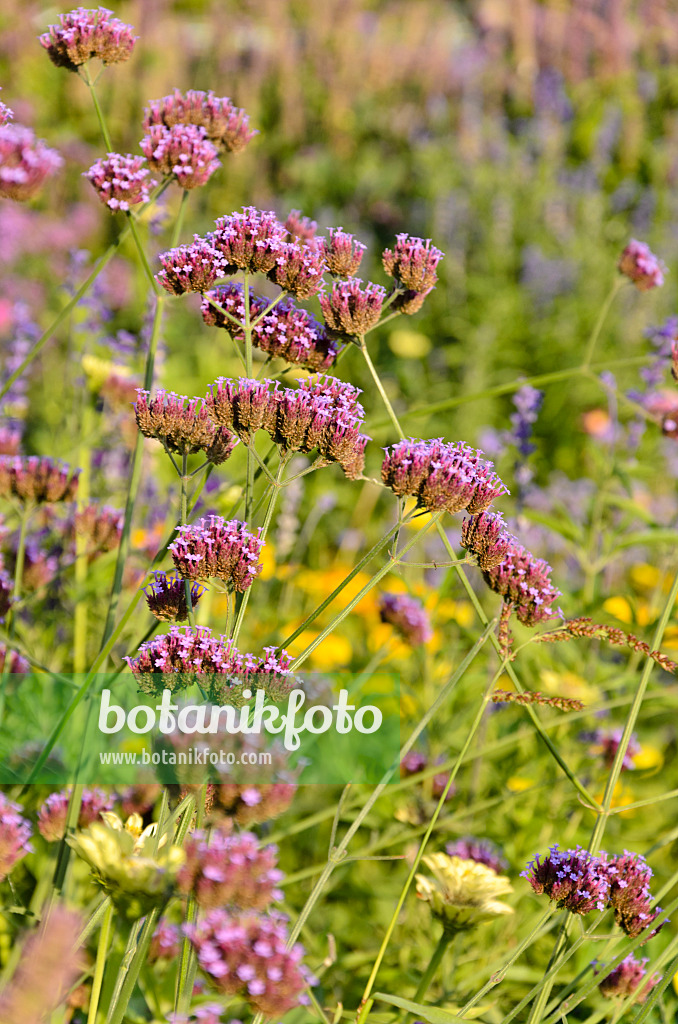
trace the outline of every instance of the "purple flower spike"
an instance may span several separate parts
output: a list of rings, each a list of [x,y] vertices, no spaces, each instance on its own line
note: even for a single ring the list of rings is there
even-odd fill
[[[566,909],[575,914],[584,915],[595,909],[604,910],[607,906],[610,886],[605,863],[601,858],[592,855],[581,847],[560,852],[557,844],[550,848],[549,854],[540,862],[539,856],[529,863],[525,871],[520,874],[529,881],[535,893],[547,895],[551,901],[555,901],[559,909]]]
[[[215,148],[208,139],[204,128],[193,125],[178,124],[168,128],[162,125],[152,125],[139,144],[152,170],[167,176],[173,175],[181,187],[187,190],[203,186],[220,165]]]
[[[360,266],[366,246],[355,239],[353,235],[345,232],[341,227],[328,229],[329,239],[321,239],[326,263],[330,274],[335,277],[345,278],[354,276]]]
[[[483,571],[494,568],[503,562],[507,555],[511,538],[507,531],[501,513],[484,512],[479,515],[464,520],[461,530],[461,546],[476,555],[478,559],[478,564]]]
[[[413,647],[419,646],[429,641],[433,634],[427,612],[419,601],[406,594],[390,593],[382,593],[379,597],[379,609],[381,621],[393,625],[404,639]]]
[[[54,174],[62,165],[62,158],[56,151],[46,146],[41,140],[37,140],[31,130],[20,125],[6,124],[0,128],[0,196],[20,202],[30,200],[39,192],[47,178]]]
[[[157,277],[161,284],[170,294],[177,295],[193,292],[205,293],[217,279],[224,276],[228,271],[228,265],[220,252],[211,245],[208,240],[196,235],[192,244],[180,246],[160,254],[159,258],[163,269],[158,273]]]
[[[47,32],[38,38],[54,65],[73,71],[93,58],[98,58],[106,65],[120,63],[129,60],[138,37],[133,36],[133,28],[113,16],[111,11],[104,8],[93,10],[79,8],[59,16],[60,25],[51,25]]]
[[[153,582],[144,588],[144,592],[149,610],[159,621],[176,622],[184,622],[188,617],[189,611],[186,596],[184,579],[156,570]],[[190,586],[191,602],[191,608],[195,608],[207,588],[194,581]]]
[[[623,251],[618,264],[619,271],[633,282],[637,289],[641,291],[646,291],[663,285],[666,268],[663,262],[654,255],[645,243],[632,239]]]
[[[369,282],[362,290],[360,278],[349,278],[344,281],[335,281],[329,294],[323,292],[320,296],[320,303],[325,323],[332,330],[349,335],[363,335],[375,326],[379,320],[386,293],[384,288]]]
[[[661,974],[655,974],[647,978],[646,964],[650,961],[646,958],[637,961],[633,954],[629,954],[626,958],[603,979],[598,987],[603,996],[610,999],[624,999],[635,993],[636,997],[634,1002],[641,1004],[645,1002],[652,988],[658,984],[661,979]],[[605,968],[596,964],[593,971],[597,974],[602,972]]]
[[[468,836],[446,844],[445,849],[449,856],[455,856],[465,860],[471,860],[485,865],[500,875],[505,873],[510,865],[497,845],[486,839],[478,839]]]
[[[212,92],[190,90],[184,95],[176,89],[173,94],[150,102],[144,113],[144,127],[148,129],[154,125],[163,125],[170,128],[176,125],[194,125],[204,128],[208,139],[220,150],[236,153],[241,152],[258,132],[249,128],[249,120],[244,110],[237,108],[228,97],[218,97]]]
[[[275,268],[278,256],[285,246],[287,233],[285,228],[272,211],[262,212],[253,207],[244,207],[242,213],[237,212],[216,220],[216,230],[211,237],[211,243],[222,253],[228,264],[248,272],[267,274]]]
[[[149,191],[156,183],[152,180],[147,180],[149,173],[144,157],[109,153],[107,157],[96,161],[85,174],[99,195],[99,199],[113,211],[128,211],[132,205],[149,201]]]
[[[7,798],[5,794],[0,792],[0,881],[4,880],[17,862],[33,849],[30,842],[32,828],[29,822],[20,813],[21,807]]]
[[[272,845],[260,847],[257,837],[252,832],[231,833],[231,823],[228,821],[208,837],[204,832],[195,832],[186,846],[186,862],[179,872],[178,887],[185,893],[193,892],[200,907],[211,910],[228,905],[250,910],[262,911],[268,908],[273,901],[282,899],[282,893],[278,886],[284,875],[277,867],[277,848]]]
[[[636,938],[649,927],[661,913],[661,907],[652,908],[652,895],[650,889],[650,881],[653,873],[643,856],[625,851],[623,855],[610,857],[607,866],[607,874],[610,885],[610,903],[614,911],[615,921],[630,938]],[[661,921],[657,927],[647,935],[648,939],[658,933],[665,921]]]
[[[311,242],[304,243],[296,240],[291,242],[285,242],[278,251],[274,267],[268,273],[269,279],[298,299],[307,299],[317,294],[322,285],[322,277],[327,269],[322,248]]]
[[[218,577],[233,591],[241,593],[248,589],[263,567],[258,561],[264,543],[258,532],[256,536],[248,531],[245,524],[236,520],[227,521],[217,515],[211,515],[208,519],[202,518],[194,524],[177,527],[179,538],[169,546],[177,573],[185,580],[205,580]]]
[[[408,290],[418,293],[428,293],[437,281],[436,269],[444,254],[432,244],[430,239],[426,240],[404,234],[398,234],[394,250],[386,249],[382,257],[383,266],[388,275],[395,278]]]
[[[483,572],[483,576],[490,589],[504,597],[506,603],[512,605],[520,622],[527,626],[533,626],[558,614],[552,607],[554,602],[561,595],[550,579],[551,567],[545,560],[537,559],[526,549],[519,544],[515,538],[510,537],[507,555],[500,564]]]

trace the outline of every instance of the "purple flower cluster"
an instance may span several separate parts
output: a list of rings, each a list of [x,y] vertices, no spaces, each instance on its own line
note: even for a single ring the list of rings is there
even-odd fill
[[[244,207],[242,213],[238,212],[219,218],[216,222],[216,231],[209,236],[210,241],[222,254],[230,266],[247,272],[268,274],[276,268],[279,255],[287,243],[287,230],[273,211],[260,211],[253,207]]]
[[[301,214],[301,211],[294,209],[289,214],[284,224],[287,234],[287,241],[299,240],[308,242],[314,239],[317,231],[317,222]]]
[[[174,691],[191,684],[197,675],[226,676],[247,683],[263,686],[270,680],[284,682],[288,679],[291,660],[286,651],[279,651],[273,647],[264,648],[264,657],[240,653],[231,640],[225,636],[214,635],[208,627],[181,627],[173,625],[168,633],[156,637],[140,646],[136,657],[125,659],[141,687],[150,686],[150,692],[155,694],[157,687],[145,677],[162,676],[162,687]]]
[[[95,162],[84,175],[90,182],[98,194],[101,201],[113,211],[128,211],[132,205],[149,201],[149,189],[156,185],[153,180],[148,179],[149,172],[143,157],[126,154],[109,153],[106,157]]]
[[[74,500],[77,490],[79,471],[72,472],[69,467],[48,457],[2,456],[0,460],[0,498],[16,498],[24,502],[47,503]]]
[[[244,110],[237,108],[228,97],[218,97],[211,91],[190,90],[184,95],[176,89],[173,94],[150,102],[144,113],[144,127],[148,129],[154,125],[163,125],[169,127],[180,124],[185,125],[191,124],[204,128],[210,142],[220,150],[236,153],[242,151],[257,132],[249,128],[249,120]]]
[[[321,240],[324,256],[328,271],[332,276],[342,278],[354,276],[360,266],[366,246],[355,239],[353,235],[345,232],[340,228],[328,228],[329,238]]]
[[[484,512],[463,521],[461,531],[461,546],[477,556],[478,564],[482,570],[488,570],[494,568],[502,563],[508,554],[510,539],[506,526],[500,513]]]
[[[137,38],[133,34],[133,28],[113,16],[111,11],[104,8],[93,10],[79,8],[59,16],[59,25],[50,25],[47,32],[38,38],[54,65],[73,71],[93,58],[98,58],[106,65],[124,62],[131,56]]]
[[[416,599],[406,594],[385,592],[379,596],[379,610],[381,621],[393,625],[403,638],[413,647],[419,646],[429,641],[433,634],[428,615],[422,604]]]
[[[277,887],[285,874],[277,868],[277,848],[272,845],[260,847],[256,836],[250,832],[232,834],[227,827],[214,830],[209,837],[203,832],[195,832],[185,847],[186,861],[178,875],[178,886],[184,893],[193,893],[199,906],[209,910],[230,905],[244,909],[260,911],[267,909],[273,900],[282,900],[282,893]]]
[[[43,838],[50,842],[61,840],[65,834],[68,808],[71,793],[69,789],[50,794],[38,811],[38,828]],[[111,810],[114,802],[113,797],[99,788],[83,789],[81,806],[78,818],[77,827],[82,829],[99,820],[101,812]]]
[[[21,807],[9,799],[4,793],[0,792],[0,881],[4,880],[17,862],[33,849],[30,842],[32,828],[29,822],[20,813]]]
[[[2,126],[13,119],[15,113],[7,105],[0,101],[0,126]]]
[[[167,1018],[167,1024],[222,1024],[224,1008],[221,1004],[213,1003],[200,1005],[192,1009],[189,1015],[175,1013],[171,1013]],[[232,1020],[228,1024],[243,1024],[240,1021]]]
[[[154,574],[154,580],[144,588],[147,605],[152,614],[160,621],[175,622],[184,622],[188,617],[189,611],[186,596],[184,579],[157,570]],[[194,609],[205,592],[205,587],[194,581],[190,586],[191,606]]]
[[[508,862],[497,845],[486,839],[479,839],[468,836],[446,844],[445,849],[448,856],[455,856],[465,860],[471,860],[485,865],[500,875],[505,873],[509,866]]]
[[[559,909],[566,909],[576,914],[584,915],[595,909],[604,910],[608,904],[610,888],[606,861],[593,855],[579,846],[573,850],[560,851],[557,844],[550,848],[549,854],[541,862],[538,854],[528,865],[525,871],[521,872],[521,877],[528,879],[535,893],[547,895],[551,901],[555,901]]]
[[[382,261],[386,273],[397,280],[408,291],[425,295],[433,288],[437,281],[437,267],[444,254],[432,244],[431,240],[413,237],[403,233],[396,236],[396,244],[393,250],[385,249],[382,255]]]
[[[10,651],[7,672],[11,674],[25,674],[30,671],[30,667],[29,663],[25,658],[14,651]],[[8,657],[6,645],[0,644],[0,673],[5,672],[5,664]]]
[[[666,268],[662,261],[656,257],[645,243],[632,239],[623,251],[618,263],[618,268],[620,272],[631,280],[638,290],[646,291],[664,285],[664,273]]]
[[[612,768],[623,734],[623,729],[598,729],[594,731],[581,733],[579,739],[590,744],[589,753],[593,756],[602,758],[603,765],[607,769]],[[622,769],[633,770],[635,766],[633,759],[641,750],[637,737],[632,733],[622,763]]]
[[[317,448],[322,461],[339,463],[349,479],[354,479],[361,475],[364,465],[364,453],[369,437],[360,433],[360,426],[365,414],[358,400],[360,389],[334,378],[320,376],[302,381],[297,389],[281,389],[270,380],[258,381],[246,379],[230,380],[222,378],[216,381],[207,400],[211,413],[218,422],[235,431],[246,443],[257,429],[264,428],[285,453],[295,451],[310,452]]]
[[[362,282],[359,278],[351,277],[345,280],[334,281],[330,293],[322,292],[319,299],[324,320],[330,329],[341,334],[360,336],[364,335],[378,323],[387,291],[381,286],[368,282],[363,290],[360,286]]]
[[[185,580],[204,580],[215,578],[222,580],[232,591],[241,593],[248,589],[263,567],[258,561],[264,542],[260,535],[260,529],[255,535],[248,530],[246,524],[235,519],[228,521],[216,515],[212,515],[193,524],[177,527],[179,537],[169,547],[177,573]]]
[[[447,444],[440,439],[430,440],[410,440],[400,441],[387,450],[382,465],[382,480],[399,497],[409,495],[417,498],[418,505],[431,511],[445,510],[452,513],[465,509],[472,514],[483,512],[500,494],[509,493],[495,472],[492,463],[480,458],[481,453],[462,442]]]
[[[122,511],[106,506],[90,505],[74,513],[74,528],[76,533],[86,538],[90,557],[116,549],[121,537],[124,517]]]
[[[202,398],[190,398],[161,390],[151,399],[149,391],[137,389],[138,398],[135,407],[137,426],[144,436],[160,440],[168,450],[189,455],[204,450],[208,460],[214,464],[221,464],[229,458],[238,442],[237,438],[226,429],[215,425],[205,402]]]
[[[339,351],[337,343],[322,325],[307,311],[296,306],[292,300],[279,301],[270,311],[266,312],[270,304],[266,299],[250,294],[250,318],[258,321],[252,329],[252,343],[257,348],[273,357],[280,357],[291,363],[300,365],[312,371],[325,371],[331,367]],[[202,313],[205,323],[223,328],[236,340],[245,341],[245,306],[243,285],[230,282],[207,293],[202,302]],[[238,321],[237,325],[231,317]]]
[[[636,993],[635,1003],[644,1003],[650,991],[661,979],[661,974],[655,974],[643,981],[647,975],[646,966],[649,961],[646,957],[638,961],[631,953],[603,979],[599,985],[600,993],[607,998],[617,998],[622,999]],[[595,964],[594,973],[599,973],[606,968]]]
[[[304,1002],[303,989],[314,981],[300,962],[305,952],[299,944],[287,949],[287,931],[284,917],[278,913],[234,915],[223,909],[212,910],[200,923],[185,925],[185,931],[197,952],[198,963],[215,987],[222,993],[242,998],[255,1010],[266,1016],[280,1016]]]
[[[483,576],[489,588],[504,598],[505,603],[511,605],[519,621],[528,627],[558,615],[558,611],[553,609],[553,604],[560,594],[550,579],[551,567],[545,560],[537,559],[514,538],[510,536],[506,555],[501,563],[492,568],[483,571]]]
[[[298,299],[307,299],[317,294],[323,283],[323,275],[327,269],[322,246],[315,244],[313,240],[306,242],[295,240],[283,243],[276,257],[275,265],[268,273],[268,279]]]
[[[224,258],[218,250],[212,246],[208,240],[195,234],[193,244],[183,245],[160,254],[159,259],[163,267],[157,276],[161,284],[170,294],[177,295],[194,292],[204,293],[214,284],[217,279],[224,276],[229,268]]]
[[[288,782],[274,782],[269,784],[259,785],[226,783],[215,786],[215,805],[241,826],[247,826],[271,820],[287,810],[296,792],[296,785]]]
[[[152,937],[148,953],[148,961],[153,962],[161,958],[175,960],[180,955],[182,943],[181,931],[178,925],[170,922],[162,916]]]
[[[140,143],[140,147],[146,158],[151,169],[166,176],[173,175],[182,189],[188,190],[205,185],[220,165],[216,149],[207,137],[205,129],[192,124],[177,124],[169,128],[162,125],[152,125]]]
[[[542,862],[536,857],[521,874],[527,879],[537,894],[545,894],[561,908],[568,909],[573,913],[586,914],[595,908],[601,910],[612,907],[617,925],[631,938],[636,938],[652,924],[661,913],[661,907],[652,908],[650,885],[652,872],[642,855],[626,852],[622,855],[609,856],[603,852],[594,856],[579,846],[574,850],[560,851],[556,843]],[[657,928],[648,934],[648,939],[657,934],[664,922],[660,922]]]
[[[8,198],[16,201],[28,201],[40,190],[46,179],[56,172],[63,163],[61,156],[54,150],[46,146],[41,140],[37,140],[31,130],[20,125],[4,124],[0,129],[0,197]]]

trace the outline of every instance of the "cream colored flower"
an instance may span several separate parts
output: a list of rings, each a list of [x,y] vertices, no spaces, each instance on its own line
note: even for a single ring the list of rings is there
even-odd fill
[[[433,914],[440,919],[447,931],[452,932],[463,931],[494,917],[513,913],[513,908],[495,898],[513,890],[509,878],[499,875],[486,865],[442,853],[423,856],[423,862],[432,873],[433,878],[419,874],[415,877],[417,896],[429,903]]]
[[[156,840],[157,824],[152,824],[142,831],[142,820],[139,815],[133,815],[123,824],[120,818],[112,812],[103,812],[103,822],[97,822],[68,838],[68,842],[78,855],[91,866],[94,879],[112,899],[117,908],[130,918],[142,917],[152,906],[164,903],[172,891],[178,871],[185,861],[184,849],[169,843],[167,835]]]

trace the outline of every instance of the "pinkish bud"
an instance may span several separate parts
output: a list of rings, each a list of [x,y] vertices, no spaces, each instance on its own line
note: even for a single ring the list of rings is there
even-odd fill
[[[663,285],[666,268],[662,261],[656,257],[645,243],[632,239],[623,251],[618,263],[618,268],[620,272],[631,280],[638,290],[646,291]]]

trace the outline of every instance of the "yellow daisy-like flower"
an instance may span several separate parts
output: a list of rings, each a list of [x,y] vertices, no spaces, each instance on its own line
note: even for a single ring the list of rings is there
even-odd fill
[[[510,880],[483,864],[442,853],[423,856],[423,862],[432,873],[433,878],[417,874],[416,879],[416,891],[419,898],[429,903],[433,914],[441,921],[446,931],[453,933],[469,929],[482,922],[490,920],[494,917],[513,913],[513,909],[507,904],[500,901],[496,897],[512,891]]]
[[[111,812],[103,812],[101,822],[94,822],[87,829],[77,832],[67,840],[78,855],[90,865],[94,879],[111,898],[117,909],[129,919],[137,919],[145,914],[154,906],[164,903],[171,893],[177,874],[185,859],[185,853],[180,847],[170,844],[166,835],[157,840],[157,822],[144,829],[141,817],[137,814],[131,815],[124,824],[118,816]]]

